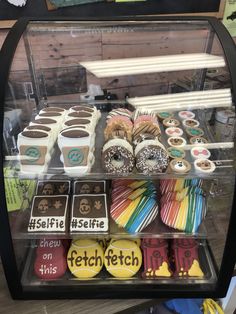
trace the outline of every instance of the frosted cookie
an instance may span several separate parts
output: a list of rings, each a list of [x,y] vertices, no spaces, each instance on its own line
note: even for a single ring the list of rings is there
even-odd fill
[[[201,268],[200,264],[198,251],[199,245],[197,241],[194,239],[186,238],[184,239],[173,239],[172,242],[171,248],[174,262],[175,272],[174,271],[174,276],[179,277],[204,277],[204,274]]]
[[[64,165],[64,171],[69,175],[79,175],[85,173],[90,172],[94,159],[93,151],[94,137],[91,133],[85,130],[79,129],[68,129],[70,130],[65,130],[59,134],[58,139],[58,145],[61,152],[61,159]]]
[[[135,275],[139,270],[142,264],[142,254],[140,249],[133,241],[125,240],[117,240],[109,245],[105,252],[104,259],[104,264],[108,272],[113,276],[119,278],[129,278]]]
[[[155,140],[145,140],[137,145],[135,149],[136,165],[137,170],[142,173],[148,174],[149,173],[160,173],[164,172],[167,168],[169,161],[169,157],[167,152],[165,148],[159,141]]]
[[[94,132],[95,127],[96,123],[93,121],[86,118],[72,118],[70,119],[65,121],[62,127],[64,130],[71,127],[82,127],[89,131]]]
[[[36,195],[64,195],[69,194],[70,190],[70,181],[64,180],[58,181],[60,180],[39,180],[37,184],[36,193]]]
[[[181,128],[175,127],[170,127],[166,128],[165,132],[167,136],[172,137],[177,137],[175,136],[179,137],[177,136],[181,137],[183,134],[183,130]]]
[[[208,143],[208,142],[205,138],[198,136],[195,136],[191,137],[189,141],[190,141],[190,144],[199,145]]]
[[[44,118],[50,118],[57,121],[58,123],[62,123],[62,122],[64,119],[64,115],[63,113],[50,111],[51,112],[42,112],[38,114],[35,118],[35,120],[41,119]]]
[[[42,239],[38,241],[38,246],[36,250],[36,257],[34,263],[34,272],[37,277],[44,280],[49,280],[58,279],[62,277],[65,273],[67,269],[66,256],[66,250],[61,240],[57,239]]]
[[[198,127],[200,124],[197,120],[193,119],[184,119],[182,122],[183,126],[186,127]]]
[[[215,171],[216,167],[215,163],[208,159],[196,159],[194,162],[194,167],[197,172],[204,173],[211,173]]]
[[[34,125],[28,126],[23,130],[34,130],[41,131],[50,132],[53,130],[49,127],[44,125],[36,125],[38,124]]]
[[[210,151],[207,149],[203,147],[199,146],[195,147],[193,147],[190,152],[193,159],[209,159],[211,155]]]
[[[107,125],[104,131],[104,133],[105,141],[106,141],[117,138],[123,139],[129,141],[131,144],[132,142],[132,127],[127,126],[127,124],[122,121],[114,121],[114,122]]]
[[[168,244],[167,240],[163,239],[157,239],[153,238],[147,239],[146,238],[142,240],[143,259],[144,263],[144,270],[142,273],[142,277],[146,279],[154,279],[160,277],[170,277],[172,274],[170,270],[170,268],[168,258]]]
[[[67,223],[68,203],[69,195],[60,195],[58,196],[35,196],[32,203],[30,218],[28,226],[28,232],[65,232],[67,228]]]
[[[47,112],[58,112],[65,113],[66,111],[66,109],[58,107],[47,107],[43,108],[40,112],[40,113]]]
[[[190,128],[186,128],[186,132],[190,138],[194,136],[196,136],[200,137],[204,135],[204,131],[200,128],[194,127],[188,127]]]
[[[171,117],[169,118],[164,119],[162,123],[163,123],[164,127],[177,127],[181,124],[180,123],[177,119]]]
[[[120,116],[124,116],[130,119],[131,121],[132,119],[132,112],[130,110],[123,108],[116,108],[118,109],[114,109],[108,113],[107,117],[107,121],[108,120],[113,117],[118,115],[118,116],[122,115]]]
[[[80,240],[73,241],[67,255],[67,261],[68,267],[73,276],[82,279],[86,279],[94,277],[100,272],[103,266],[104,259],[104,255],[103,250],[97,241],[91,240],[82,239]]]
[[[167,150],[168,153],[170,158],[172,159],[179,158],[184,159],[185,157],[185,151],[183,149],[175,147],[169,147]]]
[[[56,121],[55,119],[49,118],[40,118],[36,120],[34,120],[28,125],[32,126],[37,125],[41,125],[45,126],[50,127],[52,131],[52,135],[54,140],[55,141],[61,128],[61,124]]]
[[[73,195],[70,227],[70,231],[73,232],[99,231],[103,231],[104,232],[108,231],[108,222],[107,203],[106,194],[82,194],[78,195]]]
[[[161,133],[159,125],[150,121],[147,121],[140,123],[137,127],[133,129],[133,143],[134,145],[138,145],[140,143],[145,140],[150,140],[150,139],[154,140],[159,138]]]
[[[191,169],[191,165],[187,160],[179,158],[174,158],[176,159],[171,160],[170,165],[171,172],[172,171],[176,173],[186,173],[190,171]]]
[[[112,139],[107,142],[103,147],[102,154],[102,165],[105,172],[110,173],[118,174],[131,172],[133,170],[134,166],[134,162],[133,149],[132,147],[126,140],[122,139]]]
[[[171,112],[166,112],[162,111],[164,112],[158,112],[157,115],[160,120],[164,120],[164,119],[173,117],[174,114]]]
[[[80,181],[75,181],[74,184],[73,193],[76,194],[97,194],[106,193],[106,181],[104,180],[88,181],[84,181],[78,180]]]
[[[27,130],[18,134],[17,145],[19,151],[19,155],[21,172],[26,173],[42,173],[47,171],[48,165],[51,158],[51,154],[54,143],[48,132],[41,130]]]
[[[169,137],[167,141],[169,145],[169,146],[176,147],[180,148],[185,146],[186,144],[186,140],[184,138],[180,137]]]
[[[186,111],[186,110],[184,111],[180,111],[178,114],[178,115],[181,120],[188,119],[193,119],[195,118],[195,114],[191,111]]]
[[[98,121],[100,119],[101,115],[100,109],[99,111],[95,106],[93,106],[86,104],[82,104],[80,105],[74,106],[69,109],[69,113],[74,112],[87,112],[92,114],[96,121]]]

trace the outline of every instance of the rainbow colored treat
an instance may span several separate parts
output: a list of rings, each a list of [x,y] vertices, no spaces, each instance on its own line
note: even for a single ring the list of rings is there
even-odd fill
[[[134,233],[139,232],[144,229],[147,225],[153,221],[157,215],[158,211],[158,206],[156,198],[156,189],[151,181],[138,181],[128,182],[128,184],[124,185],[124,180],[117,180],[113,183],[111,213],[111,216],[118,225],[123,228],[130,233]]]
[[[162,195],[168,192],[172,192],[179,191],[183,190],[185,187],[194,186],[201,187],[202,185],[202,180],[198,178],[194,179],[164,179],[160,180],[160,190]]]
[[[171,200],[166,202],[162,202],[161,212],[160,215],[163,222],[170,227],[189,233],[193,233],[197,231],[200,224],[202,220],[206,214],[206,209],[205,198],[202,194],[194,193],[189,193],[181,200]],[[174,198],[175,196],[168,196],[168,198]]]

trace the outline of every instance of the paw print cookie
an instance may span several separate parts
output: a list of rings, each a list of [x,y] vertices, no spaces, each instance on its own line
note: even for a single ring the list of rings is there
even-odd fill
[[[190,171],[191,169],[191,165],[187,160],[179,158],[175,158],[177,159],[173,159],[170,163],[170,168],[173,172],[180,173],[186,173]]]

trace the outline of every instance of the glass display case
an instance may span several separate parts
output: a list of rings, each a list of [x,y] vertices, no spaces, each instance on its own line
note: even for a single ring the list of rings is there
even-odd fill
[[[103,21],[91,20],[47,20],[21,19],[11,29],[2,47],[0,58],[0,88],[2,145],[1,156],[1,208],[0,213],[1,257],[10,292],[13,298],[109,298],[218,297],[225,296],[236,260],[234,240],[236,219],[234,210],[235,180],[235,147],[234,143],[236,76],[236,49],[230,36],[222,24],[215,18],[165,18],[113,19]]]

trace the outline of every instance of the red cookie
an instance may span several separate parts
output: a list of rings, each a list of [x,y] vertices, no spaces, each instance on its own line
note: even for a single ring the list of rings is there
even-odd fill
[[[57,279],[63,276],[67,270],[66,253],[66,249],[61,240],[49,239],[41,239],[38,244],[38,248],[36,250],[36,258],[34,264],[34,271],[36,276],[41,279],[46,280],[50,280]]]
[[[203,271],[201,269],[199,261],[198,250],[199,245],[197,241],[194,239],[186,238],[184,239],[174,239],[172,243],[172,249],[173,259],[175,271],[174,276],[181,277],[203,277],[204,275]]]
[[[149,239],[143,239],[142,244],[143,254],[144,266],[144,270],[142,274],[143,277],[147,279],[154,279],[158,277],[169,277],[172,275],[170,269],[169,270],[168,254],[167,256],[168,250],[168,242],[164,239],[159,239],[151,238]]]

